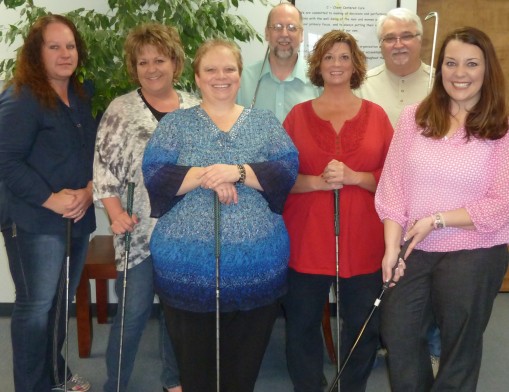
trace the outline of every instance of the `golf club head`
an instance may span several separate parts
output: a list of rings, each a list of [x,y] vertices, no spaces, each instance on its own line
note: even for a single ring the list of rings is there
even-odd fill
[[[426,20],[430,19],[434,17],[438,19],[438,13],[435,11],[431,11],[433,12],[429,12],[425,18],[425,20]]]

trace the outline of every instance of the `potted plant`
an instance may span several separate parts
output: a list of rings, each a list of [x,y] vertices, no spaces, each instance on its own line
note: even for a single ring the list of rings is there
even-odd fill
[[[109,10],[105,13],[79,8],[65,13],[76,25],[88,47],[89,57],[84,67],[79,70],[79,78],[93,80],[95,87],[95,94],[93,104],[94,114],[101,113],[114,98],[129,91],[133,88],[125,70],[123,58],[123,43],[128,31],[143,22],[155,21],[178,28],[187,57],[184,73],[178,83],[178,87],[189,91],[194,89],[194,81],[191,65],[192,58],[198,46],[206,39],[221,37],[246,42],[256,38],[261,41],[260,37],[244,16],[233,14],[229,12],[232,7],[238,7],[238,0],[107,0]],[[30,25],[40,16],[48,13],[47,9],[34,5],[34,0],[0,0],[7,9],[20,10],[20,19],[15,23],[10,25],[6,31],[0,31],[0,42],[4,42],[8,45],[13,45],[18,37],[25,35]],[[15,59],[5,59],[0,62],[0,75],[9,80],[15,66]],[[265,5],[268,0],[259,0]],[[240,0],[253,2],[255,0]]]

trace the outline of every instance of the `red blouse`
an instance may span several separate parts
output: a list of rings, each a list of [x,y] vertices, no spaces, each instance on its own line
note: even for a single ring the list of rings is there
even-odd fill
[[[381,107],[369,101],[363,100],[361,107],[356,116],[345,122],[339,134],[335,132],[330,122],[319,118],[314,111],[310,100],[295,106],[288,115],[283,124],[299,151],[299,174],[310,175],[320,175],[328,163],[333,159],[343,162],[354,171],[372,172],[378,182],[393,133],[393,129],[387,116]],[[333,191],[317,191],[306,193],[290,194],[285,205],[283,216],[289,232],[291,245],[290,260],[289,266],[300,273],[336,275],[335,258],[334,202]],[[384,252],[383,226],[375,210],[374,203],[374,194],[357,186],[346,185],[339,191],[340,199],[340,215],[339,256],[340,276],[346,278],[358,275],[372,273],[381,268],[381,262]]]

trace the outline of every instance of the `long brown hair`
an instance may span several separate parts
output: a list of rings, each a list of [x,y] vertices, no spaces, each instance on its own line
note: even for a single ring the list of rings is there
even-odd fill
[[[497,140],[503,137],[508,131],[508,112],[505,95],[505,82],[502,69],[491,41],[485,33],[473,27],[463,27],[453,31],[447,35],[442,45],[438,59],[435,79],[432,90],[417,109],[415,117],[416,123],[425,130],[421,133],[427,137],[440,138],[446,135],[450,127],[450,113],[449,109],[450,99],[443,85],[441,68],[444,61],[445,49],[450,41],[455,40],[479,47],[483,53],[485,61],[485,72],[479,101],[470,109],[465,122],[467,138],[473,137],[481,139]]]
[[[86,58],[86,46],[75,26],[68,18],[60,15],[50,14],[38,18],[31,27],[17,58],[16,66],[13,78],[10,83],[14,85],[16,91],[18,94],[23,86],[29,87],[34,95],[43,105],[49,108],[55,108],[57,103],[58,96],[50,84],[42,57],[42,48],[44,43],[44,39],[43,35],[48,25],[52,23],[60,23],[66,25],[72,31],[75,40],[78,57],[78,68],[82,65]],[[77,82],[77,78],[73,75],[71,80],[81,97],[85,94],[81,84]]]

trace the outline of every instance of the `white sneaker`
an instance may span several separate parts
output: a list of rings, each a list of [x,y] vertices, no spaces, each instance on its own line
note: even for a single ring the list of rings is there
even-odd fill
[[[89,381],[78,375],[74,374],[72,377],[67,380],[67,392],[85,392],[89,390],[91,386]],[[55,392],[60,391],[64,391],[64,384],[51,388]]]

